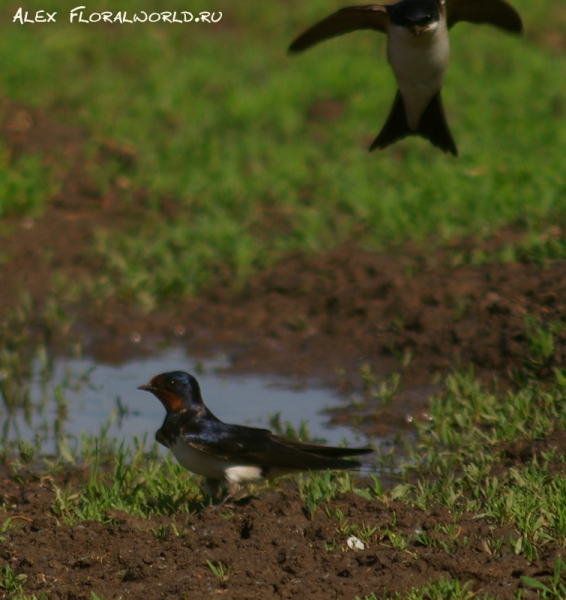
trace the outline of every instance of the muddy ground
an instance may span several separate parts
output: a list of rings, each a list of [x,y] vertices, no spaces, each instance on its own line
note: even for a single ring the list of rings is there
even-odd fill
[[[524,316],[534,316],[543,324],[566,322],[566,263],[554,260],[541,266],[524,259],[508,264],[454,265],[455,255],[464,256],[479,246],[487,253],[522,239],[519,224],[485,241],[468,241],[428,251],[406,246],[378,254],[348,243],[320,256],[289,255],[269,272],[256,275],[238,292],[220,280],[196,299],[171,301],[150,316],[115,300],[98,306],[82,303],[69,307],[75,319],[70,335],[81,339],[85,353],[105,362],[119,362],[167,340],[185,344],[193,352],[227,352],[235,370],[283,373],[300,378],[314,377],[346,390],[359,390],[361,365],[369,364],[378,376],[395,371],[402,373],[402,388],[387,412],[370,403],[365,408],[363,427],[370,434],[390,435],[406,426],[406,415],[426,411],[426,395],[437,388],[441,377],[456,366],[472,366],[486,382],[495,374],[504,385],[512,385],[513,372],[527,368],[544,378],[566,359],[566,333],[557,334],[554,354],[543,363],[532,363]],[[456,539],[445,552],[440,541],[449,542],[445,534],[434,533],[436,525],[454,525],[455,517],[442,508],[429,515],[395,502],[388,506],[350,494],[332,504],[352,521],[380,528],[391,523],[410,543],[402,550],[376,530],[365,550],[349,550],[336,522],[321,508],[310,522],[294,489],[266,493],[233,506],[228,520],[212,509],[174,520],[181,535],[175,536],[167,518],[144,520],[116,513],[110,527],[88,522],[69,528],[52,515],[53,492],[49,480],[30,476],[15,480],[6,469],[0,479],[0,497],[4,504],[2,520],[9,516],[20,526],[0,536],[0,568],[8,563],[17,574],[26,574],[25,592],[46,592],[49,598],[91,598],[91,591],[106,598],[192,598],[224,595],[229,598],[343,598],[406,591],[441,576],[470,582],[474,592],[509,598],[522,586],[520,576],[543,577],[550,574],[559,548],[549,543],[533,565],[513,553],[507,541],[512,532],[466,514],[456,518]],[[4,101],[2,133],[13,153],[36,151],[61,166],[61,190],[39,219],[5,218],[1,233],[3,253],[11,259],[0,264],[1,306],[4,315],[16,302],[21,290],[28,290],[38,311],[52,293],[52,274],[60,270],[74,279],[94,276],[100,264],[91,251],[93,229],[123,227],[144,210],[144,191],[128,191],[128,204],[123,201],[125,182],[117,180],[103,193],[91,178],[83,149],[87,136],[44,115]],[[135,169],[135,151],[99,139],[95,161],[118,160]],[[432,550],[415,539],[421,529],[439,537],[439,547]],[[221,583],[205,561],[230,567],[228,579]],[[501,555],[491,554],[486,540],[504,538]],[[33,322],[29,330],[38,338],[50,333]],[[163,200],[164,214],[174,213],[174,202]],[[154,533],[162,526],[168,527],[162,540]],[[336,421],[348,420],[351,411],[334,417]],[[564,236],[558,228],[548,235]]]
[[[310,521],[303,512],[304,505],[293,491],[266,492],[259,498],[251,498],[230,509],[203,510],[189,517],[141,519],[114,510],[110,515],[114,524],[105,526],[93,521],[71,527],[57,522],[50,513],[51,494],[49,481],[26,482],[22,487],[3,479],[1,493],[18,528],[8,534],[0,545],[0,560],[19,574],[27,575],[24,590],[38,594],[42,590],[55,599],[91,598],[91,591],[106,598],[201,598],[222,597],[240,599],[291,598],[363,598],[367,595],[408,591],[428,583],[431,578],[459,579],[469,583],[473,592],[511,599],[519,588],[524,598],[537,597],[521,584],[520,576],[543,577],[552,573],[553,564],[562,550],[554,544],[544,547],[536,564],[514,554],[507,540],[516,535],[511,528],[498,527],[467,513],[457,518],[442,507],[427,514],[396,501],[388,505],[376,500],[368,501],[354,494],[343,495],[330,505],[333,512],[338,508],[350,522],[376,528],[364,549],[351,550],[335,516],[331,518],[320,508]],[[224,582],[213,573],[206,561],[218,566],[219,560],[229,572]],[[430,535],[439,547],[425,547],[418,539],[423,532]],[[493,553],[494,540],[504,539],[500,553]],[[387,527],[393,532],[393,539],[383,534]],[[449,528],[453,535],[437,530],[442,526]],[[399,541],[408,540],[404,548]]]

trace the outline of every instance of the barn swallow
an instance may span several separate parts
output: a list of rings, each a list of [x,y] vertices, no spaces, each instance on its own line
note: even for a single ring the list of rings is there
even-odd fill
[[[343,8],[316,24],[294,40],[289,49],[290,52],[299,52],[327,39],[357,30],[371,29],[385,33],[387,37],[387,58],[397,81],[398,89],[390,114],[381,131],[370,147],[370,151],[378,148],[382,149],[409,135],[420,135],[444,151],[457,156],[457,149],[447,124],[441,100],[441,88],[449,60],[449,48],[448,29],[461,21],[490,24],[512,33],[521,33],[523,28],[520,16],[505,0],[402,0],[394,4],[357,6]]]
[[[359,467],[361,462],[342,458],[373,452],[372,448],[337,448],[297,442],[278,436],[265,429],[222,423],[204,404],[198,382],[192,375],[182,371],[174,371],[154,376],[149,383],[138,388],[153,393],[163,404],[167,412],[163,425],[156,433],[156,440],[169,449],[183,466],[192,472],[205,477],[205,489],[212,498],[216,497],[223,486],[227,485],[229,497],[237,492],[241,484],[274,478],[286,474],[312,470],[337,469],[349,469]]]

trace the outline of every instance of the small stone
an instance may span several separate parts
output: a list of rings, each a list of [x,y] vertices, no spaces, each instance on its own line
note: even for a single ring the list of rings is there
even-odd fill
[[[350,549],[359,550],[363,550],[365,549],[365,545],[360,539],[355,536],[350,536],[347,540],[347,544]]]

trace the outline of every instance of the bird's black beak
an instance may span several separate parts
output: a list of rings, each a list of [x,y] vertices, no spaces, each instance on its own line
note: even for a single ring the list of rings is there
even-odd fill
[[[152,392],[154,388],[153,387],[151,384],[145,384],[140,386],[136,389]]]

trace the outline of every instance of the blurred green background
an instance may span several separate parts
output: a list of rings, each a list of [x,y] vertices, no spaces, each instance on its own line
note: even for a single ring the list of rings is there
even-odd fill
[[[491,27],[459,24],[451,31],[451,58],[442,97],[461,158],[450,157],[419,138],[409,138],[385,150],[369,154],[367,148],[385,121],[397,87],[385,57],[385,36],[360,31],[325,43],[295,57],[285,51],[295,35],[346,3],[322,0],[277,2],[218,0],[130,0],[89,2],[84,14],[105,10],[223,12],[218,24],[69,24],[69,10],[81,3],[29,0],[22,9],[57,11],[57,23],[20,25],[11,21],[22,3],[6,1],[0,11],[0,94],[85,131],[91,140],[109,140],[135,149],[137,169],[121,174],[119,165],[99,177],[127,177],[132,189],[146,190],[151,208],[128,229],[97,234],[93,251],[101,256],[107,290],[152,306],[165,296],[194,294],[225,270],[236,286],[258,269],[269,267],[286,251],[300,249],[317,253],[351,238],[378,250],[410,240],[421,247],[469,236],[485,237],[508,225],[524,230],[526,245],[554,255],[564,251],[562,232],[566,203],[566,11],[562,0],[512,1],[524,20],[525,34],[519,38]],[[0,214],[38,214],[50,195],[50,175],[33,156],[14,161],[0,160]],[[163,218],[159,199],[166,197],[175,204],[175,218]],[[509,248],[495,259],[513,260],[515,249]],[[549,229],[556,243],[548,245]]]

